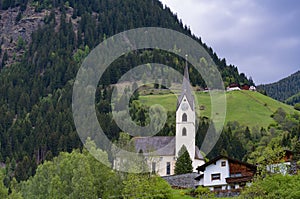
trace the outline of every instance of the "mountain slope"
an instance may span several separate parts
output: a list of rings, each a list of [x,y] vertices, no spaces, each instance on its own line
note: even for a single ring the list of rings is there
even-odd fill
[[[28,7],[39,16],[38,20],[42,22],[30,36],[28,41],[24,38],[26,44],[22,46],[22,53],[15,60],[12,52],[11,59],[8,47],[13,49],[18,43],[17,39],[21,34],[17,33],[11,38],[7,37],[10,33],[6,31],[1,32],[6,34],[1,50],[2,56],[7,58],[1,60],[0,89],[0,162],[17,162],[13,169],[17,180],[25,180],[35,172],[36,165],[59,154],[60,151],[71,151],[75,148],[81,148],[82,144],[77,134],[72,117],[72,90],[75,76],[82,61],[92,49],[106,38],[122,31],[134,28],[145,27],[163,27],[179,31],[190,36],[202,45],[209,53],[219,68],[223,78],[240,84],[251,83],[244,74],[240,74],[235,66],[227,65],[225,59],[220,59],[212,49],[203,43],[201,39],[191,34],[190,30],[167,8],[162,5],[158,0],[149,1],[131,0],[93,0],[89,1],[81,0],[76,1],[46,0],[34,1],[12,0],[2,0],[0,6],[2,10],[16,13],[11,14],[9,20],[16,23],[17,27],[11,27],[11,30],[15,30],[26,22],[28,27],[36,27],[27,15]],[[122,75],[132,68],[144,63],[159,63],[172,66],[179,71],[183,71],[184,60],[180,59],[169,53],[154,50],[152,51],[133,52],[120,58],[110,66],[105,77],[100,82],[96,95],[96,105],[99,122],[109,139],[113,140],[117,139],[121,131],[115,123],[110,112],[110,97],[112,90],[110,84],[116,82]],[[191,71],[190,79],[194,85],[205,86],[198,74]],[[9,17],[3,17],[4,21]]]
[[[294,104],[300,103],[300,92],[292,96],[285,100],[286,103],[292,105],[296,105]]]
[[[258,89],[265,91],[267,95],[275,99],[283,102],[294,95],[300,92],[300,71],[297,72],[277,82],[271,84],[261,85],[258,86]]]
[[[271,116],[278,108],[283,108],[287,113],[291,113],[296,112],[293,107],[256,92],[248,91],[236,91],[232,92],[226,92],[227,104],[226,123],[236,121],[243,125],[251,127],[262,127],[267,128],[271,124],[275,122]],[[165,107],[169,111],[175,111],[176,103],[176,96],[172,94],[166,94],[162,95],[152,95],[140,96],[140,101],[148,106],[159,104]],[[209,93],[196,92],[196,98],[198,102],[198,107],[202,106],[202,110],[198,109],[198,116],[205,116],[211,118],[211,110],[210,97]]]

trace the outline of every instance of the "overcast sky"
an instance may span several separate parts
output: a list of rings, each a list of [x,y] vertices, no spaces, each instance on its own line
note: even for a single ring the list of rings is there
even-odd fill
[[[272,83],[290,75],[300,69],[300,1],[296,0],[160,0],[165,4],[189,27],[196,36],[200,36],[203,42],[212,47],[219,57],[226,58],[227,63],[237,66],[240,72],[244,72],[247,77],[251,76],[256,84],[267,83]]]

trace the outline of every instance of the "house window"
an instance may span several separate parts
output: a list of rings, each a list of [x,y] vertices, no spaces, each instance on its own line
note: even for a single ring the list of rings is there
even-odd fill
[[[212,182],[214,180],[220,180],[220,173],[215,173],[217,174],[211,174],[211,178]]]
[[[186,136],[187,135],[187,131],[185,127],[184,127],[182,131],[182,136]]]
[[[170,166],[171,166],[169,161],[168,163],[167,161],[166,166],[166,175],[170,175]]]
[[[226,161],[222,161],[221,164],[222,167],[225,167],[226,165]]]
[[[155,174],[156,172],[156,162],[152,162],[152,173]]]
[[[185,122],[187,121],[187,116],[185,112],[182,116],[182,121]]]

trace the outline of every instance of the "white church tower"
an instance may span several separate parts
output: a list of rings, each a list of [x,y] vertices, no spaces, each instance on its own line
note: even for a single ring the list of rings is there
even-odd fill
[[[196,166],[195,157],[195,141],[196,131],[195,133],[196,127],[196,118],[194,98],[192,94],[191,89],[187,63],[184,70],[184,75],[181,94],[178,99],[176,113],[176,152],[175,156],[178,157],[178,153],[183,145],[186,147],[191,159],[193,160],[193,167]]]

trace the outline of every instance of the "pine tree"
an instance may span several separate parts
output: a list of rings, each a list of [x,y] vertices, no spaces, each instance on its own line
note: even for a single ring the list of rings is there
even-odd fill
[[[298,140],[295,145],[294,147],[294,151],[293,160],[297,162],[300,160],[300,140]]]
[[[0,198],[7,198],[8,194],[8,190],[5,186],[3,182],[4,176],[3,172],[2,171],[1,169],[0,172]]]
[[[179,154],[179,156],[176,162],[175,167],[175,174],[177,175],[181,174],[190,173],[193,171],[192,162],[192,161],[187,150],[185,146],[183,145],[180,150],[178,156]]]

